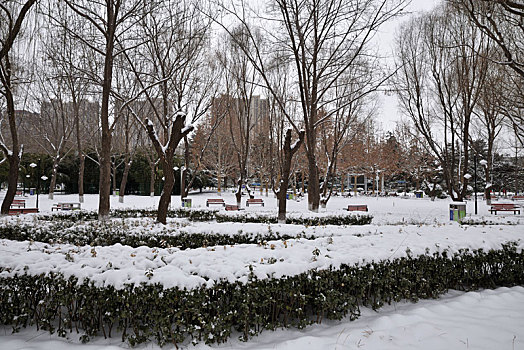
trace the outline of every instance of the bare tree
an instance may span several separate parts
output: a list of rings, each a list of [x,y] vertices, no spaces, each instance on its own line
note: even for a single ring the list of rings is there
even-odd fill
[[[372,62],[361,62],[361,64],[351,67],[339,80],[345,79],[346,81],[333,89],[332,96],[335,113],[332,114],[330,118],[324,118],[324,122],[319,125],[319,131],[321,143],[321,151],[325,156],[327,163],[324,168],[323,181],[320,188],[321,194],[320,204],[325,207],[332,194],[334,181],[338,170],[339,157],[344,147],[352,141],[365,123],[372,117],[375,112],[375,107],[371,99],[372,95],[368,96],[362,96],[361,91],[366,90],[367,86],[373,79],[373,74],[371,70]]]
[[[319,179],[319,170],[317,166],[317,130],[320,124],[337,112],[340,107],[333,104],[331,91],[336,87],[340,88],[343,83],[339,78],[367,55],[374,55],[368,49],[370,42],[380,25],[399,13],[406,1],[344,0],[314,1],[275,0],[270,5],[270,18],[261,25],[270,28],[275,28],[274,22],[279,30],[276,34],[268,33],[267,37],[270,42],[265,45],[258,45],[255,35],[250,34],[251,42],[249,46],[241,45],[254,66],[260,73],[269,91],[278,100],[278,96],[267,76],[267,56],[276,51],[289,59],[294,82],[291,86],[302,114],[300,120],[305,130],[305,147],[308,164],[308,208],[317,212],[320,200]],[[250,33],[249,19],[245,18],[246,9],[231,8],[225,10],[242,24],[247,32]],[[377,89],[387,78],[382,76],[374,79],[372,83],[359,93],[361,97]],[[300,129],[290,114],[288,120],[296,131]],[[327,114],[321,118],[318,113],[323,109]],[[224,25],[223,27],[234,37],[234,33]],[[285,104],[281,100],[278,104],[282,109]],[[257,20],[264,21],[260,16]]]
[[[295,143],[291,144],[292,128],[287,128],[285,135],[283,148],[283,159],[279,187],[276,191],[278,202],[278,219],[279,223],[285,223],[286,221],[287,190],[289,185],[289,181],[291,168],[291,163],[294,155],[299,149],[304,141],[305,131],[301,130],[299,133],[299,138]]]
[[[413,19],[400,32],[397,51],[400,68],[397,83],[398,94],[401,108],[412,120],[416,128],[426,140],[429,148],[443,168],[446,185],[450,196],[455,200],[462,200],[466,194],[468,181],[469,146],[471,121],[485,81],[488,62],[479,53],[488,47],[487,37],[479,31],[467,26],[463,18],[449,7],[445,6],[427,15]]]
[[[89,72],[94,84],[101,87],[101,100],[100,121],[101,143],[99,158],[100,165],[99,198],[98,217],[103,220],[109,216],[111,187],[111,152],[112,134],[117,118],[110,120],[110,109],[113,84],[113,70],[115,58],[143,43],[134,36],[128,37],[134,26],[154,5],[137,0],[128,1],[118,0],[105,0],[101,2],[90,0],[64,0],[67,5],[87,26],[81,31],[71,27],[68,20],[57,19],[57,24],[62,26],[78,43],[83,45],[93,53],[95,63],[99,58],[103,61],[100,75],[97,70]]]
[[[12,48],[17,38],[22,27],[23,22],[33,6],[39,1],[37,0],[29,0],[23,3],[22,7],[19,10],[14,2],[10,4],[7,1],[0,3],[0,19],[2,19],[1,34],[0,60],[7,56]]]
[[[492,65],[487,72],[487,78],[481,93],[478,107],[474,112],[476,116],[474,123],[477,139],[485,140],[487,148],[486,157],[482,162],[485,174],[486,182],[484,193],[487,204],[491,204],[491,195],[492,183],[490,179],[493,166],[493,160],[495,152],[495,142],[503,127],[504,119],[504,106],[512,105],[512,102],[508,102],[504,96],[503,89],[506,70],[502,67],[496,65]],[[478,156],[480,150],[473,149]],[[472,137],[471,142],[474,148],[475,145]]]
[[[164,185],[158,208],[157,221],[165,224],[174,184],[174,158],[177,145],[195,128],[192,124],[205,114],[210,105],[216,79],[213,63],[206,54],[206,47],[209,37],[210,21],[204,18],[196,3],[179,3],[169,1],[156,9],[148,12],[141,22],[141,36],[147,41],[143,49],[134,58],[125,53],[128,64],[147,99],[153,113],[149,118],[142,119],[135,113],[137,120],[147,132],[160,160],[164,176]],[[186,117],[191,112],[191,123],[186,126]],[[157,128],[162,133],[157,135]]]
[[[524,27],[522,24],[524,17],[524,5],[521,1],[505,0],[447,0],[453,5],[467,15],[471,22],[490,38],[499,48],[502,54],[500,59],[494,58],[495,62],[509,67],[524,79]]]
[[[13,47],[18,37],[24,21],[31,8],[38,1],[34,0],[29,0],[20,7],[16,2],[0,2],[0,94],[5,102],[6,110],[5,115],[1,111],[0,120],[0,125],[7,121],[10,137],[10,148],[3,137],[0,133],[0,148],[4,154],[4,158],[9,163],[8,188],[1,207],[0,213],[4,215],[8,213],[12,202],[16,193],[19,168],[23,147],[19,142],[16,123],[14,90],[16,85],[14,73],[17,68],[12,61],[13,55]]]
[[[74,121],[74,135],[76,151],[79,160],[78,187],[79,202],[84,203],[84,175],[86,154],[84,150],[92,146],[93,136],[98,133],[99,103],[89,101],[90,76],[93,72],[89,67],[92,54],[87,46],[79,46],[76,39],[69,32],[80,33],[84,22],[74,18],[74,15],[65,4],[48,4],[47,8],[42,9],[49,20],[42,34],[44,63],[54,68],[55,73],[54,80],[61,83],[64,102],[66,106],[66,112]]]
[[[524,100],[522,92],[522,83],[524,76],[524,27],[522,23],[524,19],[524,5],[521,1],[505,0],[448,0],[454,7],[458,9],[468,17],[470,22],[489,37],[498,50],[487,55],[487,59],[506,68],[509,79],[508,85],[512,85],[504,95],[511,98],[514,104],[506,107],[503,111],[521,144],[524,145],[524,119],[521,111],[524,105]]]
[[[230,130],[230,139],[236,156],[238,172],[236,182],[237,187],[236,196],[237,206],[241,205],[242,188],[248,179],[248,162],[250,159],[251,143],[251,139],[258,115],[255,106],[256,101],[260,97],[255,95],[257,84],[260,80],[259,74],[253,67],[249,59],[243,51],[249,49],[250,40],[248,32],[242,27],[238,27],[231,32],[232,37],[225,37],[224,47],[218,54],[218,58],[225,71],[224,78],[225,83],[228,94],[223,96],[226,100],[228,125]]]
[[[209,115],[204,122],[201,127],[205,129],[204,134],[210,135],[209,146],[205,148],[202,160],[202,164],[204,168],[217,178],[217,190],[219,194],[222,192],[222,184],[225,178],[232,176],[236,168],[236,164],[234,151],[231,142],[229,141],[230,133],[228,125],[229,120],[225,117],[229,109],[227,99],[222,96],[217,96],[213,101]],[[214,125],[216,130],[212,132]]]

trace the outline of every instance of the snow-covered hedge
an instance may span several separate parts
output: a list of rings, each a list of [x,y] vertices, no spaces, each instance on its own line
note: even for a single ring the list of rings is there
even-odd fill
[[[363,225],[370,224],[373,218],[371,215],[363,214],[349,214],[337,213],[333,214],[319,213],[292,213],[287,214],[286,220],[286,224],[291,224],[311,226],[340,225]],[[264,223],[262,224],[278,223],[278,217],[265,213],[236,211],[238,212],[215,212],[215,218],[217,222],[231,222],[254,223]]]
[[[240,332],[240,339],[246,339],[266,329],[294,326],[301,328],[324,319],[340,319],[348,314],[353,319],[359,316],[359,307],[363,305],[378,308],[385,304],[406,299],[415,301],[421,298],[435,298],[449,289],[467,290],[524,284],[524,253],[516,248],[517,244],[508,243],[497,250],[484,251],[463,249],[453,254],[438,252],[413,257],[409,255],[391,260],[352,265],[342,265],[336,269],[315,269],[288,277],[258,279],[255,273],[249,274],[247,283],[221,281],[212,285],[189,289],[174,287],[166,288],[159,284],[130,284],[121,289],[110,286],[99,287],[87,278],[80,282],[74,275],[66,279],[61,273],[35,274],[12,274],[9,267],[0,267],[0,323],[12,325],[14,331],[30,325],[64,336],[74,332],[81,332],[80,340],[86,341],[95,336],[109,337],[117,333],[132,345],[152,340],[161,345],[182,343],[188,336],[194,341],[225,342],[233,330]]]
[[[285,240],[302,238],[315,239],[315,235],[305,231],[285,233],[274,231],[267,227],[260,226],[259,230],[230,232],[230,234],[224,234],[220,232],[198,232],[198,227],[184,227],[180,225],[166,227],[152,222],[150,219],[127,219],[102,222],[97,221],[77,222],[64,220],[48,222],[42,221],[32,222],[23,222],[9,221],[0,223],[0,239],[6,239],[18,241],[32,241],[52,244],[57,243],[66,243],[74,245],[107,246],[118,244],[134,247],[146,246],[152,248],[157,247],[161,248],[174,247],[182,249],[190,249],[210,246],[223,245],[246,244],[252,243],[256,244],[276,240]]]
[[[186,218],[192,221],[208,221],[215,220],[219,222],[265,223],[264,224],[279,222],[275,213],[264,212],[247,212],[243,211],[229,212],[207,209],[193,208],[189,209],[183,208],[179,208],[174,210],[168,211],[167,218]],[[339,211],[332,213],[288,213],[286,221],[287,224],[295,224],[311,226],[336,225],[361,225],[370,224],[373,217],[367,214],[351,214],[347,212]],[[70,212],[36,216],[39,219],[45,221],[84,221],[97,219],[97,213],[85,211]],[[111,218],[129,218],[152,217],[156,216],[156,210],[146,209],[126,209],[124,210],[112,210],[110,214]]]

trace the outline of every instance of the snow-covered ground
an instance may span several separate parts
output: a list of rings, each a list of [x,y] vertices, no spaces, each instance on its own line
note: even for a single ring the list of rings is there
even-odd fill
[[[449,222],[449,199],[441,200],[437,199],[433,202],[428,198],[417,199],[413,198],[406,199],[399,197],[371,197],[363,196],[351,197],[333,196],[328,203],[326,208],[322,208],[318,211],[330,213],[343,210],[349,204],[367,204],[370,213],[374,216],[373,224],[394,224],[403,223],[422,224],[445,223]],[[118,196],[111,196],[111,209],[140,208],[156,209],[160,196],[153,197],[145,196],[126,196],[124,203],[119,203]],[[236,204],[234,193],[226,192],[219,196],[215,193],[196,193],[190,195],[193,207],[206,208],[206,198],[223,198],[226,204]],[[247,212],[268,212],[276,215],[277,209],[277,200],[271,192],[268,196],[256,192],[255,198],[262,198],[265,203],[264,207],[258,205],[245,208]],[[53,200],[49,200],[46,195],[39,195],[39,208],[41,212],[51,212],[51,208],[54,203],[65,202],[78,202],[78,195],[55,195]],[[288,212],[307,212],[307,199],[303,198],[299,200],[289,200],[287,206]],[[85,201],[82,205],[82,209],[91,210],[98,210],[98,195],[85,195]],[[492,218],[495,216],[489,213],[489,207],[479,197],[478,204],[478,218]],[[35,207],[36,195],[25,197],[27,207]],[[466,201],[467,207],[467,215],[471,216],[474,212],[474,201]],[[181,207],[180,196],[173,196],[171,208]],[[513,212],[505,215],[498,215],[510,220],[516,219]],[[524,214],[521,210],[521,215],[515,216],[524,224]],[[212,205],[211,209],[220,209],[222,206]],[[241,203],[244,208],[246,196],[244,196]],[[501,198],[499,202],[512,201]],[[520,201],[520,205],[524,205],[524,201]],[[1,200],[4,194],[0,194]]]
[[[413,255],[423,254],[427,247],[431,251],[456,251],[461,248],[499,248],[503,242],[518,241],[519,250],[524,247],[524,214],[503,213],[493,216],[484,202],[478,201],[479,215],[474,216],[474,201],[467,201],[468,218],[476,222],[490,222],[494,225],[460,225],[449,220],[449,200],[437,200],[391,197],[333,197],[319,215],[342,213],[347,204],[366,204],[374,218],[371,225],[342,227],[338,226],[309,227],[294,225],[191,222],[184,219],[171,219],[167,226],[175,231],[227,234],[276,232],[294,234],[315,235],[315,240],[301,239],[269,242],[265,245],[249,244],[181,250],[177,249],[135,248],[118,245],[96,248],[96,254],[92,254],[92,246],[78,247],[66,244],[54,245],[0,240],[0,265],[10,267],[12,273],[25,268],[29,274],[52,270],[96,280],[102,285],[162,281],[167,286],[195,286],[218,279],[244,280],[250,264],[259,278],[295,274],[314,268],[321,268],[342,263],[387,259],[405,255],[408,248]],[[415,304],[401,303],[385,307],[376,312],[366,309],[357,321],[330,322],[309,327],[304,330],[291,329],[264,332],[247,343],[238,342],[233,336],[229,342],[217,347],[232,349],[524,349],[524,287],[516,287],[465,293],[452,291],[438,300],[425,300]],[[0,349],[67,349],[77,347],[78,335],[70,334],[70,341],[33,329],[23,330],[21,334],[11,335],[9,327],[0,328]],[[123,205],[116,196],[111,198],[111,208],[156,208],[159,197],[126,196]],[[51,212],[52,203],[78,201],[77,195],[56,195],[52,201],[42,194],[39,199],[40,212]],[[266,202],[264,207],[248,207],[242,213],[259,212],[276,215],[276,197],[256,194]],[[85,349],[119,348],[128,347],[116,338],[110,340],[96,339],[88,345],[80,345]],[[287,201],[290,215],[307,215],[307,199]],[[193,207],[205,208],[206,198],[218,198],[216,193],[192,194]],[[97,210],[98,195],[86,195],[82,209]],[[19,218],[0,218],[0,224],[15,221],[38,225],[30,214]],[[138,221],[149,230],[160,229],[151,219],[125,219],[122,224]],[[233,193],[223,193],[225,203],[235,204]],[[35,195],[26,198],[26,207],[35,207]],[[180,198],[174,195],[172,208],[180,206]],[[139,347],[157,349],[156,345],[150,343]],[[317,249],[321,252],[314,259],[312,251]],[[145,271],[153,272],[151,279],[146,276]],[[201,343],[196,349],[209,349]],[[118,272],[106,266],[119,267]]]

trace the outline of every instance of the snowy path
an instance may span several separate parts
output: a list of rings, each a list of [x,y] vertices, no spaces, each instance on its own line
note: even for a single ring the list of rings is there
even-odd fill
[[[422,349],[426,350],[457,349],[515,350],[524,349],[524,287],[514,287],[465,293],[453,291],[436,300],[423,300],[416,303],[401,303],[384,307],[377,312],[367,309],[362,309],[362,316],[355,321],[344,320],[340,322],[332,322],[311,326],[303,330],[290,329],[264,332],[259,336],[246,343],[240,342],[233,337],[228,343],[217,346],[200,345],[187,347],[194,350],[223,349],[244,349],[261,350],[270,349],[291,350],[328,349],[339,350],[346,349],[389,350]],[[24,330],[19,334],[11,335],[8,327],[0,328],[0,350],[64,350],[68,349],[89,350],[116,350],[129,347],[120,343],[116,337],[110,340],[96,339],[86,345],[80,345],[75,334],[70,335],[71,340],[61,339],[44,331],[38,332],[34,329]],[[161,349],[156,345],[150,343],[137,347],[137,349]],[[167,346],[163,349],[175,348]]]

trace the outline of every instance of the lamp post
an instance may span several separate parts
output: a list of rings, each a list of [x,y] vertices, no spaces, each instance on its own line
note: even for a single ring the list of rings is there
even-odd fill
[[[184,172],[186,169],[186,167],[185,166],[181,166],[180,169],[180,189],[181,201],[183,197],[183,190],[184,190],[182,186],[183,184],[183,178]]]
[[[175,166],[173,169],[175,172],[179,170],[179,167]],[[181,182],[179,188],[180,188],[179,192],[180,191],[181,198],[182,197],[181,186]]]
[[[474,184],[475,208],[475,215],[479,214],[478,213],[477,200],[477,157],[478,156],[474,155]]]
[[[39,206],[39,196],[40,178],[40,174],[39,176],[40,170],[40,164],[41,160],[39,158],[37,162],[39,164],[31,163],[29,166],[34,169],[36,166],[37,170],[36,179],[37,180],[36,191],[37,198],[36,201],[36,207],[38,210]]]

